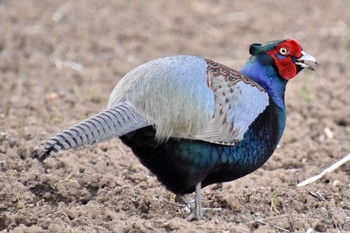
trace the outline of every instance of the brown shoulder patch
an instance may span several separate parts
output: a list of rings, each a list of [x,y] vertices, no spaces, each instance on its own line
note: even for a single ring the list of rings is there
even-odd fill
[[[265,92],[264,88],[257,83],[250,79],[246,77],[237,71],[226,66],[216,62],[209,59],[205,59],[208,65],[207,68],[207,77],[223,76],[227,82],[228,82],[233,85],[240,81],[242,81],[245,83],[257,88],[262,92]],[[212,83],[207,78],[208,86]]]

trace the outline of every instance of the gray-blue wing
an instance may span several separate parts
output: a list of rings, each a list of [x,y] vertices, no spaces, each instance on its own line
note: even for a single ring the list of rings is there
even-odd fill
[[[269,103],[269,97],[262,87],[250,79],[244,76],[238,72],[218,63],[208,60],[207,74],[208,86],[214,92],[215,100],[215,108],[213,117],[205,129],[204,129],[194,138],[197,139],[207,141],[214,143],[232,145],[236,142],[242,140],[246,131],[259,114],[262,113]]]

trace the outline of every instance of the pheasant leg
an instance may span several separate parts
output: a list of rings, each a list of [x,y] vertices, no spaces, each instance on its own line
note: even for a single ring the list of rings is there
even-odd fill
[[[203,216],[202,210],[201,197],[201,182],[200,182],[196,185],[195,190],[195,204],[194,213],[194,217],[196,220],[200,220]]]

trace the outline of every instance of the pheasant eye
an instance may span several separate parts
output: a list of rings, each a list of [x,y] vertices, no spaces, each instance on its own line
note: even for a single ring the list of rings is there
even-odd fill
[[[279,52],[281,55],[287,55],[288,53],[288,49],[283,47],[283,48],[280,49]]]

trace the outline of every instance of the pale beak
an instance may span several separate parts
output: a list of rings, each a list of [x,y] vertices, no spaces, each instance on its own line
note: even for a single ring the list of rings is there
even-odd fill
[[[302,68],[306,68],[311,70],[314,71],[316,69],[317,65],[317,60],[312,56],[303,51],[301,51],[302,56],[299,58],[295,64],[301,66]]]

